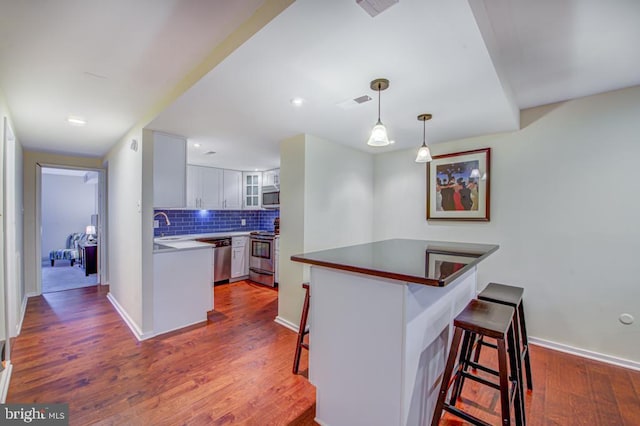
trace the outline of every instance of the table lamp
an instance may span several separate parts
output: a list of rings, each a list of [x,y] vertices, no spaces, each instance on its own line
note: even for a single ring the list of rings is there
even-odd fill
[[[86,228],[85,232],[87,235],[87,240],[90,241],[95,241],[96,229],[96,227],[92,225],[88,225]]]

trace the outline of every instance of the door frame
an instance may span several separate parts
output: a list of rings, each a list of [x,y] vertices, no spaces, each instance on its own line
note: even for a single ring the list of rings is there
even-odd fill
[[[107,276],[108,265],[107,250],[106,214],[107,210],[106,183],[106,168],[95,168],[83,166],[72,166],[52,163],[36,162],[36,200],[35,205],[36,215],[36,239],[35,243],[36,263],[36,295],[42,295],[42,261],[41,257],[42,235],[42,167],[50,168],[98,172],[98,223],[97,228],[98,250],[97,285],[108,285]]]

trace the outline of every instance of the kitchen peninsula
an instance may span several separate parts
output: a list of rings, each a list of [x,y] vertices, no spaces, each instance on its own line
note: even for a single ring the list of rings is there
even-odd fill
[[[476,272],[478,263],[498,249],[498,245],[458,243],[401,239],[388,240],[292,256],[291,260],[311,265],[310,288],[311,293],[310,326],[309,379],[316,387],[316,419],[320,424],[333,426],[357,424],[378,425],[402,425],[429,424],[434,408],[447,355],[453,319],[476,294]]]

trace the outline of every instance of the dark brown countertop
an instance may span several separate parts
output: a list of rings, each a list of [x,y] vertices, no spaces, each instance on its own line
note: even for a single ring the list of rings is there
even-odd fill
[[[296,255],[291,256],[291,260],[308,264],[408,282],[434,286],[445,286],[472,268],[500,247],[498,245],[448,242],[404,239],[392,239],[381,241]]]

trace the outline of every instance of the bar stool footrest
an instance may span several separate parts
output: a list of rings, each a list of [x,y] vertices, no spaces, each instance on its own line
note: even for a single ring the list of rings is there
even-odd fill
[[[443,408],[444,410],[449,412],[467,421],[476,426],[493,426],[489,423],[485,422],[480,419],[469,414],[455,407],[448,404],[445,404]]]

